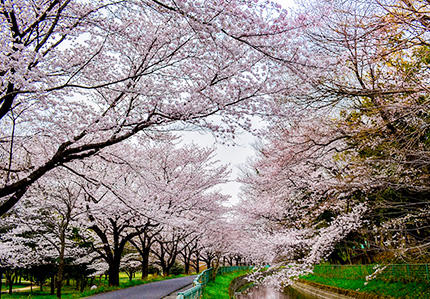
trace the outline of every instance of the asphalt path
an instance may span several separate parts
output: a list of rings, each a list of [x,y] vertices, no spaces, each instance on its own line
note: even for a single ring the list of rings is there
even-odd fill
[[[129,288],[96,295],[87,298],[96,299],[159,299],[165,297],[186,286],[191,285],[193,280],[196,276],[188,276],[184,277],[149,283],[134,287]]]

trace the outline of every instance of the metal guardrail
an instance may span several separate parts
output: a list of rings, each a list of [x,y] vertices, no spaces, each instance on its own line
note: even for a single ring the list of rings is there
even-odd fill
[[[176,298],[179,299],[196,299],[201,298],[201,297],[203,293],[203,288],[200,284],[198,285],[193,287],[183,292],[179,292]]]
[[[421,282],[430,283],[430,264],[389,264],[387,265],[318,265],[314,267],[314,275],[316,275],[328,278],[334,278],[350,280],[363,280],[372,275],[377,280],[391,281],[408,282]],[[379,269],[378,273],[374,272]]]
[[[213,267],[205,270],[196,277],[193,282],[193,287],[183,292],[179,292],[176,299],[196,299],[201,298],[204,288],[209,281],[211,281],[213,274]],[[217,272],[217,275],[220,275],[236,271],[251,269],[253,267],[245,266],[233,266],[231,267],[220,267]]]

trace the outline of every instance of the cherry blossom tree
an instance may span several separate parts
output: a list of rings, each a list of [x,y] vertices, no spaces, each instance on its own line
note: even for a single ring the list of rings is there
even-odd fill
[[[76,181],[70,180],[68,171],[57,170],[38,182],[27,194],[23,202],[14,209],[12,214],[4,218],[2,227],[8,227],[8,223],[14,228],[5,233],[4,237],[8,242],[21,249],[20,253],[13,251],[16,259],[21,255],[32,256],[31,252],[35,251],[39,258],[35,258],[26,265],[19,263],[20,267],[28,269],[31,265],[48,263],[57,265],[56,278],[57,297],[61,299],[61,290],[66,258],[72,261],[87,253],[86,249],[80,247],[73,239],[73,230],[86,229],[77,220],[83,212],[83,203],[81,195],[82,190]]]
[[[260,265],[270,264],[276,270],[273,275],[264,277],[266,281],[275,284],[281,281],[287,282],[296,277],[311,270],[313,265],[325,260],[333,250],[335,245],[349,234],[362,226],[362,217],[366,210],[366,204],[348,199],[356,191],[351,184],[345,183],[344,179],[349,173],[344,162],[336,159],[336,155],[347,148],[343,135],[337,132],[334,122],[326,119],[316,111],[309,109],[297,114],[297,118],[273,127],[267,132],[268,141],[261,150],[259,159],[252,163],[248,172],[244,174],[242,181],[245,185],[242,202],[237,206],[236,225],[241,237],[234,245],[232,254],[244,256]]]
[[[2,174],[0,215],[4,214],[16,204],[34,182],[56,167],[93,156],[108,146],[120,143],[134,136],[172,127],[180,128],[185,124],[208,128],[222,134],[232,134],[234,130],[233,122],[238,121],[241,126],[248,128],[250,123],[247,115],[260,111],[271,114],[269,95],[275,94],[285,86],[280,79],[295,66],[300,48],[292,42],[303,22],[303,18],[290,19],[280,5],[264,1],[183,1],[129,0],[120,2],[107,0],[87,1],[15,1],[7,0],[0,3],[1,30],[0,75],[2,79],[0,101]]]
[[[128,275],[130,282],[133,278],[133,276],[141,267],[141,262],[139,259],[139,254],[134,253],[130,253],[128,254],[127,254],[122,258],[121,263],[120,270],[124,272]]]
[[[124,145],[99,154],[99,159],[92,158],[92,164],[86,163],[84,172],[73,171],[87,181],[83,186],[87,200],[86,205],[86,216],[81,220],[85,222],[89,221],[88,227],[93,233],[93,248],[109,266],[109,283],[116,286],[119,282],[119,269],[126,244],[131,243],[142,257],[143,275],[147,272],[149,251],[155,242],[165,244],[157,238],[167,230],[171,231],[177,227],[186,227],[207,216],[212,211],[218,211],[217,207],[227,198],[211,190],[217,185],[226,181],[227,168],[213,159],[213,149],[201,149],[194,146],[177,147],[173,142],[152,142],[146,143],[142,141],[138,144],[129,144],[126,153]],[[175,261],[179,251],[175,242],[175,250],[167,268],[163,266],[163,270],[169,269]],[[179,237],[173,239],[178,242],[183,239]]]
[[[189,275],[193,257],[194,256],[199,253],[198,252],[199,238],[200,237],[197,233],[196,235],[192,235],[188,237],[191,241],[187,240],[183,240],[183,244],[182,249],[179,253],[180,260],[183,262],[184,266],[184,270],[187,275],[188,273]],[[198,265],[199,261],[196,261],[200,259],[196,258],[196,260],[195,264]],[[196,266],[196,272],[198,273],[199,271],[198,266]]]
[[[416,252],[423,257],[428,255],[428,200],[427,136],[428,45],[423,37],[427,35],[425,1],[308,1],[305,8],[314,15],[303,36],[306,64],[300,67],[300,73],[296,73],[300,88],[288,90],[279,104],[289,111],[288,118],[275,118],[267,135],[269,140],[263,145],[260,156],[242,180],[246,184],[243,201],[238,208],[238,219],[243,223],[244,238],[236,245],[256,262],[278,264],[288,263],[289,267],[280,269],[270,280],[274,282],[278,279],[288,281],[290,277],[297,277],[302,270],[312,270],[312,264],[327,260],[340,243],[367,244],[373,250],[385,243],[385,252],[395,252],[391,260]]]
[[[153,222],[152,224],[149,218],[148,224],[141,233],[134,238],[129,241],[134,247],[137,251],[140,256],[141,262],[141,267],[142,279],[148,278],[149,273],[149,266],[151,249],[156,239],[155,238],[162,230],[160,223]]]
[[[179,228],[165,227],[162,232],[155,237],[155,241],[154,245],[151,249],[151,252],[154,257],[154,262],[161,267],[163,275],[167,276],[171,274],[171,270],[177,261],[177,258],[180,252],[184,249],[181,241],[185,240],[191,234],[183,230],[182,232]]]
[[[343,135],[349,149],[338,156],[349,168],[349,184],[356,187],[361,186],[355,197],[367,198],[372,210],[367,216],[375,233],[367,233],[366,240],[374,254],[390,251],[393,261],[400,257],[414,260],[428,256],[429,240],[428,222],[425,216],[429,214],[428,191],[428,121],[427,117],[428,105],[428,44],[424,37],[429,33],[426,25],[427,3],[423,1],[370,1],[360,4],[348,1],[331,8],[332,13],[330,18],[321,22],[317,31],[312,33],[314,43],[323,55],[332,55],[335,47],[337,64],[332,64],[328,73],[319,75],[320,91],[324,89],[324,94],[343,102],[342,106],[337,105],[339,116],[336,126]]]
[[[89,230],[94,233],[82,237],[92,245],[92,249],[108,264],[109,285],[119,285],[119,274],[123,253],[126,246],[129,241],[147,229],[148,223],[142,216],[142,210],[141,206],[137,204],[140,199],[137,194],[129,191],[124,195],[124,191],[132,187],[127,183],[130,179],[120,170],[113,171],[107,167],[106,174],[101,180],[104,184],[100,187],[95,187],[91,185],[84,187],[86,194],[86,216],[82,218],[82,222],[86,224]],[[103,185],[110,186],[104,189]]]

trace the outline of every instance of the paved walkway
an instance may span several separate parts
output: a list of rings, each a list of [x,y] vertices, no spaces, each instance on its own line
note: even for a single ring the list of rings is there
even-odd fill
[[[40,287],[35,285],[34,284],[31,288],[31,286],[20,288],[15,288],[11,291],[14,292],[19,292],[30,291],[32,289],[33,291],[38,290],[39,290]],[[6,290],[2,290],[1,293],[7,293],[9,292],[8,289]]]
[[[89,297],[89,298],[94,299],[158,299],[166,297],[192,283],[195,276],[188,276],[184,277],[155,282],[120,290],[110,292]]]
[[[193,287],[193,284],[190,284],[180,289],[175,291],[167,296],[161,298],[164,299],[176,299],[179,292],[183,292]]]

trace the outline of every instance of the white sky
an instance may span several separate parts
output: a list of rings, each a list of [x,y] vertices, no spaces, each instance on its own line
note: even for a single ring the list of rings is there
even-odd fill
[[[296,0],[272,0],[279,3],[286,8],[295,6],[295,4]]]
[[[193,143],[200,146],[208,146],[215,145],[216,149],[216,159],[225,164],[229,164],[232,171],[231,182],[221,185],[221,192],[231,196],[231,204],[236,204],[239,200],[239,196],[241,185],[240,183],[234,181],[240,173],[240,168],[246,164],[248,160],[253,159],[255,155],[253,145],[258,141],[256,137],[252,136],[250,133],[244,132],[236,137],[235,141],[236,145],[225,146],[218,141],[209,133],[189,132],[181,133],[185,143]],[[295,6],[295,0],[274,0],[286,8]]]
[[[222,193],[231,196],[231,204],[237,203],[241,185],[240,183],[234,181],[240,173],[240,167],[246,164],[248,159],[252,159],[255,155],[253,144],[257,142],[257,139],[249,133],[245,132],[235,136],[235,145],[225,145],[220,142],[223,140],[216,140],[211,133],[188,132],[180,133],[185,143],[193,143],[201,147],[214,145],[216,148],[216,155],[215,159],[219,160],[223,164],[228,164],[232,172],[231,177],[230,176],[231,182],[224,184],[222,184],[220,189]]]

